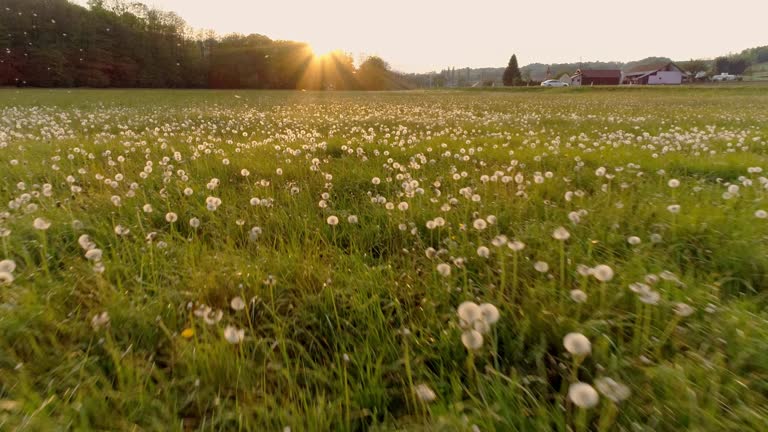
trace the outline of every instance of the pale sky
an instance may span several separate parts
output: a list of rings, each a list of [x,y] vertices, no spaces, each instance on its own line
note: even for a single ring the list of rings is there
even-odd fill
[[[375,54],[387,60],[395,69],[406,72],[424,72],[451,67],[500,67],[505,65],[512,53],[516,53],[520,64],[589,61],[630,61],[652,56],[664,56],[679,60],[713,57],[768,43],[765,19],[768,14],[768,0],[716,1],[712,0],[637,0],[629,2],[618,0],[552,0],[548,2],[503,0],[444,1],[428,0],[392,0],[371,2],[363,0],[144,0],[143,3],[176,12],[195,28],[213,29],[218,33],[259,33],[274,39],[284,39],[308,42],[320,53],[339,48],[356,55]]]

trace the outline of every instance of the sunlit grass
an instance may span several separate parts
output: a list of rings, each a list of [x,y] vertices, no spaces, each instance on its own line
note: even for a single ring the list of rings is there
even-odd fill
[[[358,93],[284,92],[3,90],[0,94],[0,262],[0,289],[0,429],[79,429],[134,430],[501,430],[763,430],[768,420],[766,293],[768,259],[765,184],[768,92],[757,88],[698,92],[692,89],[483,92]]]

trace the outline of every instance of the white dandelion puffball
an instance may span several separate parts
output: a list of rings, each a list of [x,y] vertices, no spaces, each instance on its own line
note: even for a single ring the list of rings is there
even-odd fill
[[[583,357],[591,354],[591,343],[587,337],[580,333],[573,332],[566,335],[563,340],[563,344],[566,350],[573,355],[579,357]]]
[[[754,214],[754,216],[760,219],[766,219],[768,216],[768,212],[767,212],[764,210],[757,210]]]
[[[676,188],[680,186],[680,181],[676,179],[670,179],[668,182],[668,186],[671,188]]]
[[[87,234],[82,234],[78,239],[78,243],[81,247],[83,249],[87,251],[88,250],[96,248],[96,245],[90,238]]]
[[[591,273],[595,278],[601,282],[607,282],[613,279],[614,275],[613,269],[607,265],[602,264],[597,266],[592,269]]]
[[[488,324],[494,324],[499,320],[500,314],[497,308],[492,304],[488,303],[484,303],[479,306],[479,310],[482,316],[482,319]]]
[[[201,220],[195,217],[194,217],[189,220],[189,225],[193,228],[199,228],[201,224]]]
[[[125,236],[129,234],[130,233],[130,229],[121,225],[117,225],[114,229],[115,234],[119,236]]]
[[[563,227],[559,227],[553,231],[552,236],[555,239],[561,241],[565,241],[569,239],[570,237],[570,233]]]
[[[477,255],[483,258],[488,258],[490,254],[490,251],[488,247],[484,246],[480,246],[477,250]]]
[[[678,303],[674,306],[674,310],[675,314],[681,317],[687,317],[691,315],[695,310],[694,308],[689,305],[685,303]]]
[[[153,208],[151,204],[145,204],[142,208],[143,212],[148,213],[149,213],[153,212]]]
[[[570,220],[573,224],[577,224],[580,223],[581,219],[581,217],[578,212],[573,211],[568,214],[569,221]]]
[[[473,222],[473,226],[476,230],[481,231],[486,229],[487,227],[487,222],[483,219],[477,219]]]
[[[178,220],[178,216],[176,213],[172,212],[168,212],[167,214],[166,212],[165,218],[167,222],[172,223],[176,222]]]
[[[501,247],[508,243],[508,238],[504,235],[497,235],[492,241],[493,246],[497,247]]]
[[[476,330],[472,329],[463,332],[461,338],[463,345],[469,350],[477,350],[481,348],[483,344],[483,337],[481,333]]]
[[[326,221],[329,226],[334,226],[338,225],[339,221],[338,217],[333,215],[329,216],[328,217]]]
[[[488,323],[482,319],[474,321],[472,328],[482,334],[486,334],[490,332],[491,327],[489,323]]]
[[[96,248],[88,250],[85,254],[85,258],[90,261],[99,261],[102,259],[103,253],[101,249]]]
[[[586,302],[588,297],[586,293],[583,291],[579,289],[574,289],[570,291],[570,297],[574,302],[579,303],[584,303]]]
[[[543,261],[537,261],[534,265],[534,269],[539,272],[542,273],[546,273],[549,269],[549,264]]]
[[[357,224],[358,222],[358,217],[355,215],[349,215],[347,219],[348,223],[353,224]]]
[[[581,382],[576,382],[578,383],[571,384],[568,391],[568,399],[580,408],[591,408],[597,405],[599,398],[597,391],[589,384]]]
[[[660,296],[659,292],[652,290],[647,290],[649,291],[644,291],[640,293],[638,299],[642,302],[646,304],[653,305],[657,305],[660,300]]]
[[[641,239],[639,237],[635,236],[631,236],[627,238],[627,242],[631,245],[637,245],[641,243]]]
[[[414,391],[419,400],[423,402],[428,403],[433,401],[437,398],[436,394],[428,385],[424,384],[420,384],[414,387]]]
[[[245,301],[239,296],[235,296],[230,302],[230,307],[235,311],[239,311],[245,308]]]
[[[676,214],[680,212],[682,206],[675,204],[667,206],[667,210],[671,213]]]
[[[468,328],[477,320],[482,318],[482,311],[480,307],[475,303],[470,301],[462,302],[457,309],[457,313],[459,317],[462,328]]]
[[[445,263],[441,263],[436,266],[436,269],[440,275],[445,277],[450,276],[451,272],[451,268],[449,264]]]
[[[508,243],[508,247],[512,250],[516,252],[522,251],[525,247],[525,243],[522,242],[517,240]]]
[[[108,312],[105,311],[101,313],[94,316],[91,321],[91,324],[95,331],[100,329],[100,328],[108,326],[110,322],[110,318]]]
[[[42,218],[37,217],[33,222],[33,227],[38,230],[46,230],[50,228],[51,224],[52,223],[47,220]]]
[[[609,399],[616,403],[620,402],[628,398],[631,394],[630,388],[608,377],[595,379],[595,386],[599,392]]]
[[[224,331],[224,336],[227,341],[232,344],[237,344],[241,342],[244,338],[244,330],[231,326],[227,326]]]
[[[14,272],[16,268],[16,262],[10,259],[6,259],[1,261],[0,262],[0,272],[12,273]]]
[[[5,286],[9,285],[14,281],[14,277],[13,276],[10,272],[0,271],[0,286]]]

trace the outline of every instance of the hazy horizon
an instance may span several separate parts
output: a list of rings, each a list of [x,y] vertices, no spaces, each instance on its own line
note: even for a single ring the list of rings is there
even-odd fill
[[[488,0],[448,6],[433,0],[414,1],[392,0],[383,7],[368,7],[349,0],[329,0],[323,3],[289,0],[267,6],[244,0],[219,0],[215,3],[192,0],[144,0],[143,3],[177,13],[191,26],[198,29],[212,29],[219,34],[238,33],[257,33],[276,39],[308,42],[319,54],[338,48],[356,56],[379,55],[401,72],[421,72],[438,71],[447,67],[503,67],[512,53],[517,54],[520,64],[541,63],[567,63],[580,61],[630,61],[653,56],[668,57],[677,60],[713,57],[768,43],[768,38],[759,30],[768,5],[764,0],[745,0],[736,8],[703,5],[702,1],[682,0],[654,9],[642,6],[632,9],[607,0],[593,0],[588,8],[572,2],[556,0],[547,5],[533,3],[517,5],[495,0]],[[76,0],[84,5],[87,0]]]

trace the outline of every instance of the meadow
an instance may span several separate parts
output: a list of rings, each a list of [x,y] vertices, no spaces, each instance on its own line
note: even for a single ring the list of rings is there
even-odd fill
[[[526,89],[510,91],[319,92],[0,89],[0,430],[413,431],[751,431],[768,430],[768,127],[768,86],[717,88]]]

